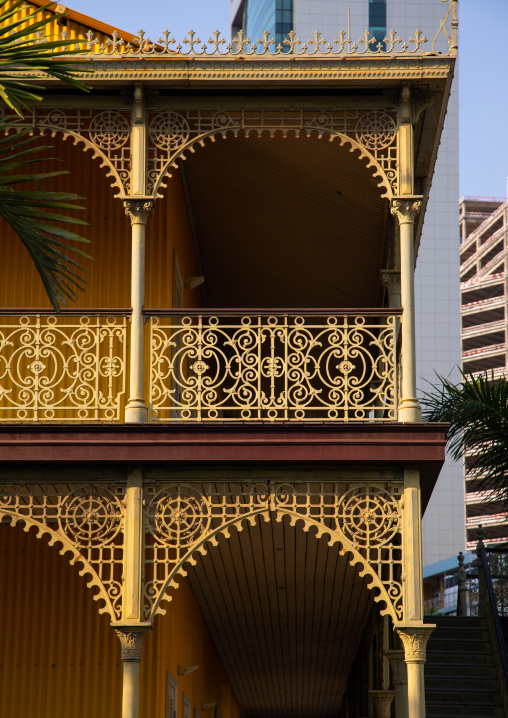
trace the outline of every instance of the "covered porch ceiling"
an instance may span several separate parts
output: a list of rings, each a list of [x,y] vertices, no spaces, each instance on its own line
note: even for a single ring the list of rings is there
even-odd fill
[[[388,199],[381,199],[385,191],[363,158],[347,144],[342,146],[339,141],[303,135],[284,137],[277,132],[275,137],[228,137],[198,148],[180,166],[197,247],[205,277],[207,304],[211,307],[309,307],[376,307],[380,300],[380,271],[382,267],[389,210]]]
[[[373,594],[368,589],[369,577],[359,578],[361,567],[351,567],[336,545],[329,547],[327,538],[317,539],[314,530],[305,533],[299,521],[294,528],[286,516],[281,522],[257,519],[254,526],[245,521],[243,531],[231,530],[231,538],[218,537],[218,547],[210,547],[206,555],[196,555],[196,567],[188,567],[188,578],[244,715],[249,716],[336,716],[340,707],[351,664],[355,657],[365,624],[372,606]]]

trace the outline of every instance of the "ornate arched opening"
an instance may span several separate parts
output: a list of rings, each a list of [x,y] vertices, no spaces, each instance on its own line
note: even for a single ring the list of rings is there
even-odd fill
[[[347,146],[350,152],[358,151],[358,159],[365,159],[384,190],[384,197],[390,198],[396,193],[397,179],[396,114],[377,110],[356,111],[330,110],[260,109],[254,108],[226,111],[151,111],[148,121],[149,145],[149,189],[156,197],[166,185],[165,180],[179,161],[184,160],[207,142],[236,137],[253,138],[267,136],[272,137],[318,137]]]
[[[210,546],[217,546],[218,537],[230,538],[231,529],[241,532],[248,524],[254,525],[258,519],[279,523],[286,517],[292,527],[298,523],[305,532],[314,531],[316,538],[328,537],[328,546],[337,545],[350,566],[358,564],[361,576],[366,576],[375,601],[381,603],[381,613],[389,615],[395,623],[402,617],[401,484],[389,485],[309,482],[301,483],[284,482],[224,485],[218,484],[175,484],[162,487],[149,487],[146,511],[148,531],[145,552],[145,620],[152,621],[155,615],[166,613],[162,603],[171,599],[167,589],[177,587],[176,577],[187,575],[186,564],[195,565],[197,553],[205,555]]]
[[[383,264],[390,220],[388,199],[393,191],[386,171],[372,153],[354,137],[315,127],[272,129],[261,126],[247,130],[236,127],[190,137],[179,147],[177,137],[167,136],[174,144],[166,153],[167,160],[158,172],[153,191],[163,193],[155,204],[155,214],[147,226],[147,249],[149,257],[152,233],[155,240],[174,219],[168,203],[180,183],[184,186],[186,205],[205,282],[207,305],[213,307],[378,307],[380,294],[379,269]],[[162,150],[156,148],[162,162]]]

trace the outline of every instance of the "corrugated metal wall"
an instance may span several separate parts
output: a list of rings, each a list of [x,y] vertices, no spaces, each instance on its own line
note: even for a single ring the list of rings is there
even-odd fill
[[[90,28],[88,25],[76,21],[75,15],[79,16],[79,13],[75,13],[69,8],[70,12],[68,16],[60,21],[65,23],[64,25],[60,24],[55,20],[49,23],[44,30],[49,40],[56,40],[61,39],[62,30],[66,29],[68,42],[70,43],[75,39],[83,39]],[[38,5],[34,3],[23,3],[20,9],[11,21],[16,21],[24,18],[31,14],[33,11],[38,9]],[[94,37],[100,43],[104,44],[107,49],[108,47],[105,43],[109,36],[94,29],[93,31]],[[40,10],[37,19],[50,18],[55,17],[57,3],[55,3],[53,12]],[[131,35],[123,34],[127,41],[133,39]],[[101,22],[97,23],[98,27],[105,25]],[[86,20],[86,15],[81,17]],[[8,6],[12,4],[9,1]],[[62,12],[59,9],[58,13]]]
[[[49,547],[45,538],[37,539],[33,533],[27,534],[19,527],[0,526],[0,717],[12,718],[120,718],[122,669],[119,642],[110,626],[108,617],[99,615],[91,593],[76,567],[71,567],[55,547]],[[187,581],[181,578],[180,588],[174,592],[174,599],[168,606],[167,616],[156,618],[154,629],[145,641],[141,683],[141,715],[146,718],[166,718],[165,701],[166,671],[170,671],[178,682],[178,718],[182,717],[182,691],[188,695],[194,708],[201,712],[202,702],[217,702],[222,718],[240,718],[239,708]],[[176,676],[178,665],[199,665],[199,669],[185,677]],[[203,718],[211,718],[211,712],[202,714]]]
[[[89,223],[86,227],[77,227],[76,231],[92,241],[91,245],[77,245],[92,256],[94,261],[77,258],[89,274],[84,275],[87,282],[86,292],[79,294],[75,307],[125,308],[130,306],[130,262],[131,224],[106,175],[107,168],[101,168],[99,160],[93,160],[91,152],[83,152],[83,145],[75,146],[71,139],[45,137],[34,140],[53,147],[45,152],[46,157],[57,157],[59,161],[45,161],[37,165],[37,171],[46,172],[64,169],[70,174],[44,181],[44,189],[71,191],[84,198],[78,203],[86,208],[73,214]],[[155,308],[171,307],[173,250],[176,249],[183,278],[198,274],[193,242],[178,170],[168,182],[165,198],[157,201],[154,215],[147,222],[146,296],[145,306]],[[2,221],[0,225],[2,240],[0,244],[0,307],[50,307],[41,282],[22,244],[7,224]],[[184,306],[201,306],[201,291],[197,289],[193,291],[185,290]]]

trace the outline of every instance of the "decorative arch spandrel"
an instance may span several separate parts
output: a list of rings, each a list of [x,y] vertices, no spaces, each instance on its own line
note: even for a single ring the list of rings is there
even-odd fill
[[[130,175],[131,159],[130,136],[131,114],[130,110],[103,109],[61,109],[33,108],[22,120],[3,111],[1,116],[11,121],[11,128],[16,129],[31,127],[42,135],[49,133],[54,138],[59,132],[65,140],[72,138],[75,145],[84,145],[84,151],[92,150],[94,159],[99,159],[102,167],[106,167],[111,184],[118,192],[116,197],[130,195]]]
[[[82,484],[42,483],[19,484],[13,483],[0,486],[0,520],[15,527],[19,524],[27,533],[35,528],[37,538],[48,537],[50,546],[61,544],[59,552],[62,556],[70,555],[70,565],[81,564],[80,575],[88,578],[87,586],[94,591],[93,599],[103,604],[99,608],[99,613],[108,613],[113,621],[120,619],[122,607],[122,582],[124,509],[123,502],[125,486],[87,483]]]
[[[185,564],[196,565],[196,553],[206,554],[208,545],[217,546],[219,535],[229,539],[231,527],[241,531],[246,520],[253,524],[258,519],[282,521],[286,515],[293,526],[301,520],[305,532],[315,527],[317,539],[328,535],[328,545],[340,543],[342,555],[347,555],[350,565],[361,564],[361,575],[371,577],[369,588],[377,591],[373,599],[386,605],[380,612],[391,616],[394,622],[400,621],[402,614],[402,512],[401,505],[402,487],[401,483],[305,482],[261,483],[246,484],[218,483],[191,484],[179,483],[145,486],[145,568],[147,579],[144,589],[144,619],[149,621],[166,612],[161,603],[171,600],[167,589],[178,587],[177,576],[186,576]]]
[[[290,135],[325,138],[349,147],[350,152],[358,151],[360,160],[367,160],[366,167],[370,169],[384,191],[383,197],[390,198],[397,193],[397,117],[395,111],[367,110],[247,109],[226,110],[200,110],[153,110],[148,113],[148,193],[156,197],[160,196],[173,167],[180,161],[185,160],[188,153],[194,153],[199,146],[203,147],[205,142],[230,137],[259,137],[266,135],[273,137],[278,133],[284,138]]]

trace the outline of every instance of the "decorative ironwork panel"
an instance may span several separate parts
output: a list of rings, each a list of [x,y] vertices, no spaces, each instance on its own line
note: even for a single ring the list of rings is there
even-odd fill
[[[229,317],[191,315],[151,319],[151,367],[150,400],[152,419],[162,421],[313,421],[334,420],[341,421],[396,421],[396,316],[347,316],[343,317],[255,316]]]
[[[128,195],[130,191],[130,169],[131,165],[130,132],[131,116],[129,111],[85,109],[47,109],[34,107],[24,112],[25,118],[20,118],[8,109],[2,111],[1,116],[8,117],[13,128],[33,127],[39,130],[41,134],[49,132],[54,136],[60,132],[65,138],[72,137],[75,144],[83,143],[85,150],[93,150],[94,156],[102,159],[102,166],[107,165],[112,183],[118,190],[118,195]]]
[[[62,544],[61,554],[72,553],[71,563],[83,563],[80,574],[88,577],[88,587],[94,588],[94,599],[104,603],[98,611],[109,613],[113,619],[119,619],[121,615],[122,586],[123,536],[124,510],[122,503],[126,487],[106,484],[33,484],[5,484],[0,487],[0,517],[11,517],[12,526],[21,521],[26,531],[35,526],[38,530],[38,538],[48,535],[50,545]]]
[[[490,550],[487,554],[492,581],[492,585],[499,616],[505,617],[508,616],[508,554],[504,553],[498,553]],[[472,615],[478,615],[478,611],[480,599],[478,578],[471,578],[468,586],[470,594],[470,609]]]
[[[105,41],[90,30],[81,38],[71,38],[67,30],[61,32],[60,39],[69,43],[69,48],[79,48],[93,55],[119,57],[203,57],[214,56],[222,58],[232,55],[252,56],[261,55],[331,56],[338,55],[371,55],[440,54],[435,45],[442,34],[445,39],[443,44],[450,55],[455,55],[457,48],[457,0],[440,0],[447,3],[447,7],[428,52],[426,48],[428,40],[418,28],[407,41],[402,40],[395,30],[390,30],[380,43],[368,29],[356,41],[343,29],[333,38],[326,39],[318,30],[308,39],[300,39],[294,31],[289,32],[280,44],[266,31],[258,38],[250,39],[243,30],[229,42],[217,30],[204,42],[192,29],[181,42],[177,41],[167,29],[155,42],[141,30],[135,40],[126,42],[116,30]],[[40,33],[40,41],[44,41],[44,35]]]
[[[378,171],[376,175],[384,181],[387,189],[397,193],[397,145],[396,140],[397,118],[396,113],[377,110],[281,109],[240,109],[225,111],[201,110],[149,111],[148,176],[149,193],[157,193],[164,184],[164,174],[196,144],[202,144],[209,137],[212,141],[218,136],[268,136],[296,134],[303,132],[309,135],[336,137],[343,143],[349,139],[351,147],[360,151],[360,155],[370,160],[375,159],[385,175]]]
[[[121,401],[125,393],[126,379],[126,319],[120,318],[46,316],[4,317],[0,324],[0,421],[43,422],[61,421],[72,422],[103,422],[120,420]]]
[[[174,580],[177,575],[186,575],[184,563],[196,564],[192,554],[206,552],[206,542],[216,545],[219,533],[229,538],[229,529],[235,525],[240,532],[243,520],[255,521],[258,516],[281,521],[284,515],[289,515],[293,526],[300,519],[306,531],[311,527],[317,528],[317,536],[330,536],[329,545],[340,541],[343,553],[351,552],[351,564],[361,563],[373,580],[371,587],[379,590],[374,600],[386,602],[385,613],[390,613],[396,619],[400,619],[402,612],[401,484],[375,484],[339,482],[309,482],[279,483],[196,484],[178,483],[146,486],[145,532],[147,536],[145,547],[145,568],[147,580],[145,587],[145,615],[148,620],[165,611],[159,606],[163,600],[170,600],[165,593],[168,587],[178,587]]]

